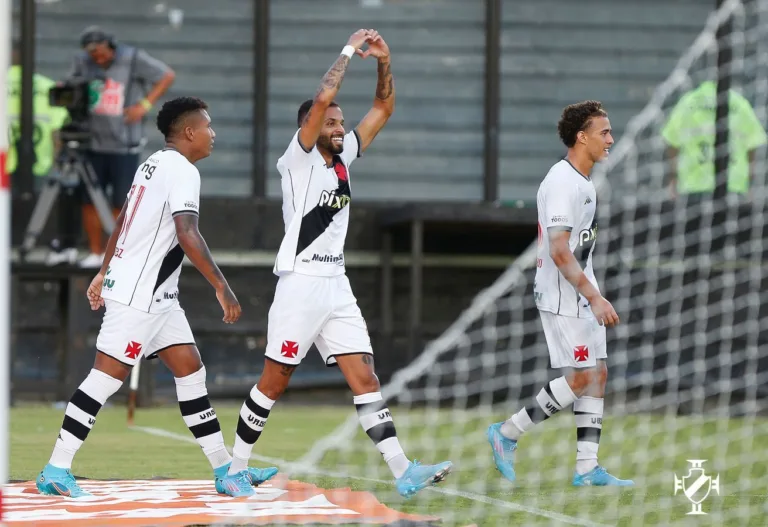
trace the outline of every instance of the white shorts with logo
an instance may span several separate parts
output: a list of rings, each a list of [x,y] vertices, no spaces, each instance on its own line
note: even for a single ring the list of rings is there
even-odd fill
[[[580,318],[564,316],[545,311],[539,311],[548,348],[552,368],[581,368],[594,367],[597,359],[607,359],[606,344],[606,327],[598,324],[596,318]]]
[[[178,303],[170,310],[159,314],[151,314],[105,298],[106,310],[96,344],[97,350],[129,366],[135,365],[142,357],[151,358],[158,353],[170,347],[178,345],[194,345],[195,341],[184,311]]]
[[[298,365],[306,355],[313,342],[328,367],[336,364],[335,356],[373,353],[367,327],[346,275],[330,277],[312,276],[295,273],[290,273],[279,277],[274,299],[268,314],[268,334],[266,357],[281,364]]]

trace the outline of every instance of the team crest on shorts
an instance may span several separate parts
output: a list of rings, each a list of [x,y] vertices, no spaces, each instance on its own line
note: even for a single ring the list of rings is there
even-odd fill
[[[142,348],[142,344],[134,341],[130,341],[127,346],[125,352],[125,356],[131,359],[135,359],[141,354]]]
[[[574,347],[574,357],[577,362],[587,362],[589,355],[589,351],[587,346],[582,345]]]
[[[298,354],[299,348],[297,342],[291,341],[283,341],[281,348],[281,353],[283,357],[290,358],[295,358]]]

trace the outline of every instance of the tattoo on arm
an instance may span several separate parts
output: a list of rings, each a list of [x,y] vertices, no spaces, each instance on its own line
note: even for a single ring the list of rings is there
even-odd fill
[[[367,365],[372,365],[373,363],[373,359],[372,355],[368,354],[362,354],[362,362]]]
[[[319,93],[326,90],[337,90],[339,89],[348,66],[350,62],[350,58],[345,55],[341,55],[326,73],[321,82],[318,92]]]
[[[392,96],[393,92],[393,79],[391,71],[391,66],[389,61],[378,63],[378,81],[375,95],[377,99],[385,100]]]
[[[283,365],[281,368],[280,373],[285,377],[290,377],[295,367],[291,366]]]

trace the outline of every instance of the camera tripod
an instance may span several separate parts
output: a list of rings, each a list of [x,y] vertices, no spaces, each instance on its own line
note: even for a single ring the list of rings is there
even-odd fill
[[[110,205],[98,182],[98,178],[92,166],[81,149],[79,141],[68,141],[64,146],[56,161],[58,175],[48,179],[37,201],[25,232],[24,240],[20,248],[20,256],[22,261],[26,259],[28,252],[33,249],[39,236],[47,223],[54,204],[62,190],[72,189],[82,183],[85,187],[97,212],[104,230],[109,234],[114,228],[115,224]],[[73,214],[79,214],[79,211],[72,211]]]

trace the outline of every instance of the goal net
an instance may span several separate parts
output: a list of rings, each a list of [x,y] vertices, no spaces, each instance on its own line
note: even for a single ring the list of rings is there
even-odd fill
[[[572,411],[563,411],[523,435],[516,456],[517,483],[509,483],[496,472],[485,432],[489,424],[507,419],[554,377],[533,296],[536,246],[529,247],[488,290],[481,291],[451,327],[384,387],[400,441],[409,456],[429,463],[452,460],[455,472],[440,486],[402,503],[391,485],[392,476],[351,411],[349,419],[329,436],[318,439],[297,466],[361,480],[350,484],[378,488],[381,500],[405,510],[439,516],[445,525],[666,525],[695,520],[687,516],[698,502],[708,525],[763,525],[768,514],[768,420],[763,413],[768,392],[768,275],[766,243],[766,159],[764,146],[752,153],[754,179],[747,194],[669,197],[670,164],[663,132],[677,102],[705,81],[718,81],[718,75],[730,75],[732,89],[746,99],[764,128],[768,122],[768,0],[726,1],[709,18],[701,33],[616,144],[610,158],[597,169],[600,231],[593,258],[601,289],[623,319],[621,325],[608,331],[608,377],[599,463],[619,477],[634,479],[635,488],[573,488],[570,484],[575,464],[576,432]],[[731,60],[718,66],[717,27],[730,18]],[[729,129],[732,155],[745,140],[738,124]]]

